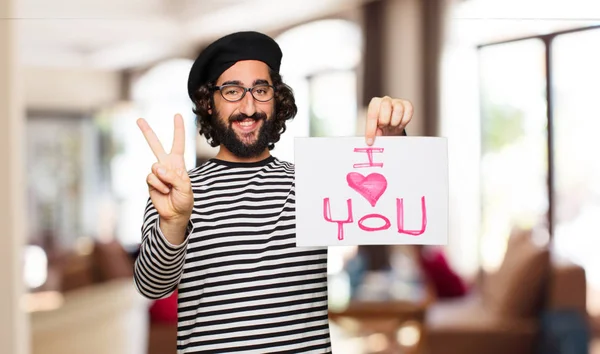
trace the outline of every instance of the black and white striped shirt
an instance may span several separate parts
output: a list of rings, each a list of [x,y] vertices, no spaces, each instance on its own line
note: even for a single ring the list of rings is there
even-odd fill
[[[294,166],[272,156],[262,161],[254,163],[234,163],[213,159],[189,172],[195,199],[185,242],[178,246],[171,245],[160,232],[158,215],[149,199],[144,217],[141,252],[135,263],[135,283],[141,294],[151,299],[165,298],[177,288],[179,293],[177,349],[179,353],[331,353],[327,305],[327,248],[300,248],[295,246],[295,197]]]

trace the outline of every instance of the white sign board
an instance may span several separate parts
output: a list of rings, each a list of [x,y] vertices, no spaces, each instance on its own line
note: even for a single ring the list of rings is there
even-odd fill
[[[447,139],[436,137],[377,137],[373,146],[366,145],[364,137],[348,137],[326,138],[295,138],[296,230],[297,246],[326,246],[414,244],[438,245],[447,244],[448,234],[448,166]]]

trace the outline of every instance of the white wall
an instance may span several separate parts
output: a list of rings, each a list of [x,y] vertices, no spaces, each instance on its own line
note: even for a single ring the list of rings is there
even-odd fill
[[[28,66],[23,69],[23,82],[25,93],[25,102],[27,109],[70,111],[88,111],[93,108],[113,103],[119,99],[120,87],[120,80],[118,72],[77,69],[49,68],[35,67]]]
[[[16,43],[16,21],[4,20],[0,22],[0,82],[0,163],[1,167],[0,184],[3,188],[2,198],[0,204],[0,224],[2,228],[0,239],[0,324],[0,353],[15,354],[25,354],[29,352],[28,339],[28,326],[27,317],[19,310],[20,300],[23,290],[21,263],[24,237],[24,188],[22,148],[23,138],[23,115],[18,84],[19,84]],[[14,11],[14,0],[0,1],[0,18],[10,18]]]

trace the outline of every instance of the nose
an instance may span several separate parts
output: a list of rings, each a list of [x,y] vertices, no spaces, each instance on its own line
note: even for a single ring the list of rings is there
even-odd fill
[[[251,116],[255,114],[256,110],[255,101],[251,93],[252,92],[246,92],[245,96],[242,98],[241,103],[240,112],[246,115],[247,116]]]

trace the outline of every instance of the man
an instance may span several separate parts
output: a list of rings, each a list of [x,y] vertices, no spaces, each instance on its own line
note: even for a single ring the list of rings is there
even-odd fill
[[[151,299],[165,298],[178,289],[178,328],[177,347],[179,353],[331,353],[327,306],[327,248],[300,248],[295,246],[295,202],[294,166],[272,156],[270,152],[284,131],[286,122],[297,114],[292,90],[283,83],[279,71],[282,54],[276,42],[267,36],[256,32],[240,32],[223,37],[212,44],[199,55],[190,72],[188,89],[201,132],[212,145],[221,147],[215,158],[187,172],[184,164],[184,130],[181,116],[176,114],[174,139],[171,152],[167,154],[144,119],[138,119],[138,124],[157,159],[147,179],[150,196],[144,215],[141,250],[135,265],[135,283],[141,294]],[[412,117],[412,105],[407,101],[385,97],[373,99],[369,105],[365,139],[371,145],[376,137],[385,133],[399,135]]]

